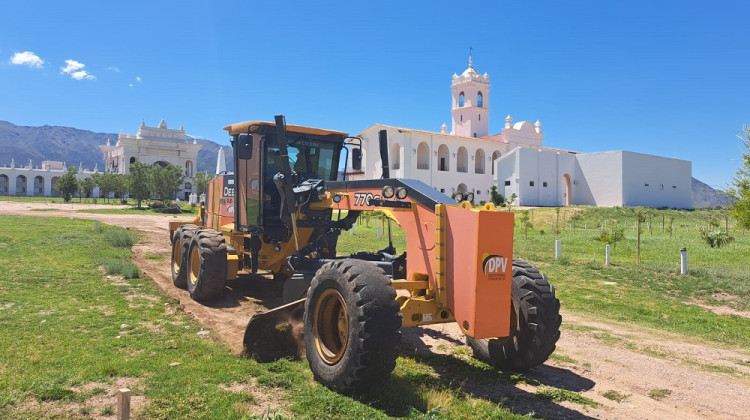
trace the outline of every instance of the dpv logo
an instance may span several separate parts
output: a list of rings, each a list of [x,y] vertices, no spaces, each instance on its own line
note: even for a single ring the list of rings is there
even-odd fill
[[[504,280],[507,266],[508,262],[508,258],[497,255],[488,255],[484,257],[482,264],[484,275],[490,280]]]

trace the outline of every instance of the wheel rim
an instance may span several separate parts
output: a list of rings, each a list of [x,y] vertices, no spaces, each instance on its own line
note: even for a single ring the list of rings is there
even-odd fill
[[[200,265],[200,255],[198,247],[193,247],[190,253],[190,268],[189,281],[193,286],[197,285],[198,280],[198,276]]]
[[[336,289],[327,289],[321,294],[317,300],[313,317],[313,332],[316,349],[319,355],[326,363],[331,365],[336,363],[342,358],[348,343],[349,328],[348,321],[348,312],[342,295]]]
[[[173,258],[172,265],[173,273],[178,273],[179,271],[182,259],[182,247],[180,239],[176,239],[173,244]]]

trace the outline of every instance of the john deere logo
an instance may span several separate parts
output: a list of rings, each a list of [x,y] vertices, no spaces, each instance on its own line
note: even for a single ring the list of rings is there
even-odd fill
[[[484,275],[490,280],[502,280],[505,278],[505,274],[508,261],[508,257],[502,257],[498,255],[486,255],[483,260],[482,264],[483,270]]]

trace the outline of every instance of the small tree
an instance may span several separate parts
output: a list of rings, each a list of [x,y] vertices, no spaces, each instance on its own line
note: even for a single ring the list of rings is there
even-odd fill
[[[510,197],[507,200],[508,211],[509,213],[512,209],[512,206],[515,201],[516,201],[517,197],[518,196],[514,193],[512,193]]]
[[[164,167],[157,165],[151,169],[151,175],[150,179],[151,183],[151,191],[158,197],[163,200],[170,199],[175,196],[184,178],[183,171],[180,166],[170,164]]]
[[[206,172],[196,172],[192,178],[194,182],[196,195],[199,196],[206,192],[207,186],[210,181],[215,177],[213,174],[209,174]]]
[[[742,164],[736,173],[731,187],[728,191],[729,196],[735,200],[730,209],[732,216],[736,218],[740,226],[750,230],[750,125],[745,125],[742,130],[742,134],[737,136],[743,143],[746,150],[742,155]]]
[[[497,187],[493,184],[490,189],[491,200],[494,205],[499,207],[501,206],[505,206],[505,197],[497,191]]]
[[[120,198],[121,202],[126,203],[125,196],[128,192],[128,183],[129,175],[125,174],[115,174],[113,181],[113,191],[116,196]]]
[[[58,189],[65,202],[70,202],[73,194],[78,191],[77,170],[75,166],[71,166],[64,175],[59,178],[57,184]]]
[[[97,186],[98,184],[100,195],[105,198],[105,202],[108,200],[110,193],[114,191],[115,183],[115,174],[108,172],[102,173],[97,173],[92,176]]]
[[[533,227],[530,220],[530,215],[528,210],[525,210],[521,212],[521,216],[520,220],[522,224],[523,222],[524,228],[524,235],[525,239],[528,239],[528,229]]]
[[[137,201],[137,208],[141,208],[142,201],[151,197],[151,183],[149,182],[150,174],[152,168],[148,165],[141,162],[135,162],[130,165],[130,174],[128,180],[128,189],[130,196]]]
[[[96,186],[96,184],[92,178],[85,178],[79,182],[79,193],[81,197],[89,198],[93,191]]]

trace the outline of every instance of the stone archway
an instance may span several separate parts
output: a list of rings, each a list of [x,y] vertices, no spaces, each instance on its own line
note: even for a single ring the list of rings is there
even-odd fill
[[[9,186],[10,185],[8,176],[4,174],[0,174],[0,195],[4,196],[9,195],[10,195],[10,191]]]
[[[566,174],[563,175],[564,186],[565,186],[563,194],[564,194],[563,199],[564,205],[567,206],[571,206],[572,184],[571,180],[570,175],[566,173]]]
[[[16,178],[16,194],[14,195],[19,195],[23,196],[27,195],[27,180],[26,176],[22,175],[18,175]]]
[[[44,187],[45,181],[43,177],[41,176],[37,176],[34,178],[33,195],[39,197],[44,196]]]

